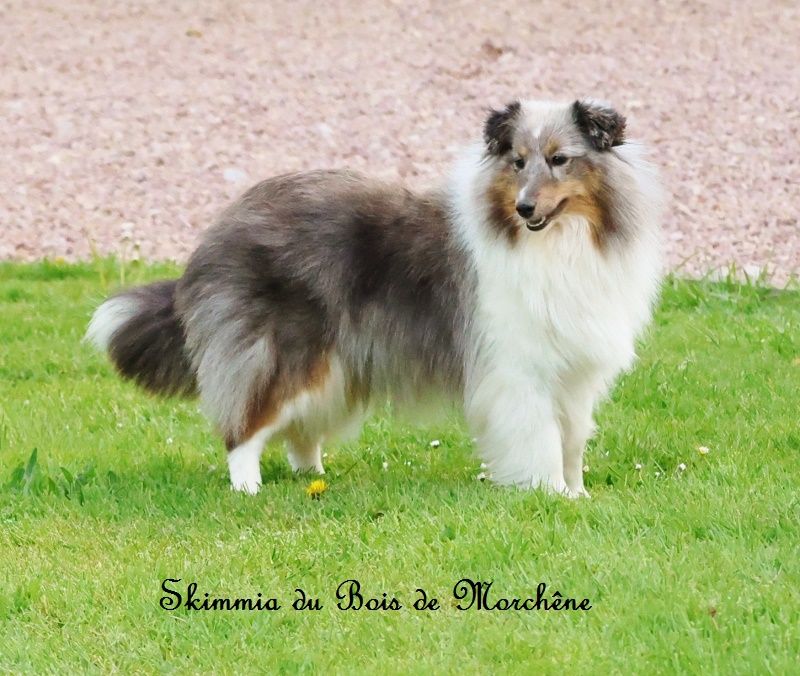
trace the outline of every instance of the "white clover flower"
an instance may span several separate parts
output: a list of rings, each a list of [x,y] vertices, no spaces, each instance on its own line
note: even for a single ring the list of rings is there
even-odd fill
[[[440,440],[436,439],[437,440],[432,440],[429,445],[430,445],[431,448],[438,448],[441,444]]]
[[[685,463],[680,463],[678,466],[678,470],[682,472],[686,470],[687,467]]]
[[[641,463],[636,463],[635,466],[635,470],[639,471],[642,470],[643,466]]]
[[[698,446],[697,448],[698,452],[702,455],[707,455],[710,451],[709,447],[705,446]]]

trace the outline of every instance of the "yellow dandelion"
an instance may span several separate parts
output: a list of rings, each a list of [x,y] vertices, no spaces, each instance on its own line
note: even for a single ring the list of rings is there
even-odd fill
[[[326,482],[322,479],[318,479],[311,482],[306,488],[306,494],[313,499],[320,499],[321,495],[327,490],[328,486]]]

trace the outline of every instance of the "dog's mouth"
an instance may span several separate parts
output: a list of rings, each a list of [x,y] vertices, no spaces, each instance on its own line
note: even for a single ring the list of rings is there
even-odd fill
[[[569,198],[563,198],[557,207],[546,216],[542,216],[534,220],[530,220],[526,221],[526,227],[533,232],[537,232],[542,230],[563,211]]]

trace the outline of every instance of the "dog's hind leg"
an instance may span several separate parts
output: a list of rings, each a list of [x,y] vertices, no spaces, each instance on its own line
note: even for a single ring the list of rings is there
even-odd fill
[[[229,451],[227,459],[230,473],[231,486],[233,490],[247,493],[252,495],[257,493],[261,485],[260,458],[265,444],[274,431],[270,425],[260,429],[248,439]]]
[[[314,438],[298,429],[293,428],[286,432],[286,437],[288,448],[288,459],[293,471],[297,472],[312,471],[320,474],[324,474],[324,470],[322,462],[322,452],[320,438]]]

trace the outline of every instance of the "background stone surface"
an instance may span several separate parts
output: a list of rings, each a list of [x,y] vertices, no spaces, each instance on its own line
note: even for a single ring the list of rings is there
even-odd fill
[[[779,284],[800,267],[800,4],[794,1],[749,2],[724,0],[615,2],[596,0],[389,2],[227,2],[206,0],[143,2],[0,2],[0,259],[83,258],[95,252],[184,260],[217,211],[251,183],[279,172],[344,165],[422,188],[440,181],[457,148],[479,134],[486,108],[520,96],[566,99],[588,94],[611,101],[629,117],[629,134],[651,144],[672,197],[665,225],[669,264],[693,275],[733,262],[754,271],[768,265]]]

